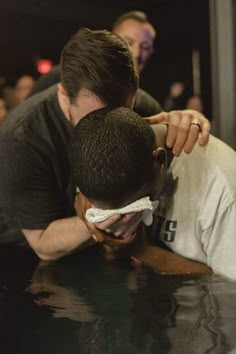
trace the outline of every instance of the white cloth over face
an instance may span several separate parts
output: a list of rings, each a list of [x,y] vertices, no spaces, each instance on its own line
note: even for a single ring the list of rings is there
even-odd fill
[[[104,221],[112,216],[116,214],[120,214],[123,215],[128,213],[137,212],[143,211],[143,215],[142,219],[143,223],[147,226],[151,225],[153,221],[153,214],[158,206],[159,202],[160,201],[152,201],[151,202],[150,197],[144,197],[122,208],[116,209],[105,209],[107,210],[96,208],[89,208],[86,212],[85,216],[88,222],[93,223],[98,223]]]

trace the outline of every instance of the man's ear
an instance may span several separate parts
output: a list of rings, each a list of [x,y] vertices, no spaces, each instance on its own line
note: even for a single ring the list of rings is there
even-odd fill
[[[155,160],[155,162],[162,165],[163,164],[165,165],[167,162],[167,155],[166,150],[162,147],[157,147],[153,152],[153,156]]]
[[[166,150],[162,147],[158,146],[153,152],[153,160],[154,158],[153,167],[153,178],[151,192],[151,196],[152,200],[156,200],[160,194],[162,190],[166,176],[166,172],[168,167],[167,155]]]

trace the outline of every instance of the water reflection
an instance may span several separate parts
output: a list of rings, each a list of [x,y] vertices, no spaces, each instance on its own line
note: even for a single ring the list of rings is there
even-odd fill
[[[94,313],[92,307],[88,305],[83,297],[81,297],[76,289],[69,286],[67,287],[61,276],[63,275],[63,269],[61,265],[54,263],[48,263],[41,262],[33,273],[32,282],[26,289],[26,291],[34,295],[34,302],[38,305],[42,306],[45,305],[52,310],[52,317],[57,318],[66,318],[72,320],[83,322],[90,322],[95,321],[97,317]]]
[[[24,354],[28,353],[41,354],[88,354],[155,354],[171,354],[200,353],[225,354],[236,348],[236,284],[227,282],[216,276],[207,276],[199,278],[174,276],[162,276],[146,270],[132,268],[128,265],[115,263],[104,260],[94,251],[87,251],[82,255],[78,255],[53,263],[39,263],[18,257],[0,259],[1,266],[0,317],[0,344],[4,354]]]

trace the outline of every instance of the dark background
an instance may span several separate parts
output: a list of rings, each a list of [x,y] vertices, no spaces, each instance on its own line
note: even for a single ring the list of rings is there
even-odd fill
[[[18,76],[27,73],[37,75],[35,65],[37,58],[47,58],[52,59],[54,63],[58,63],[61,49],[70,36],[79,28],[84,26],[94,29],[111,29],[113,21],[123,13],[130,10],[144,10],[157,31],[157,36],[155,44],[155,52],[144,71],[141,80],[141,85],[162,103],[170,85],[173,81],[180,80],[186,83],[190,94],[192,87],[192,52],[195,48],[200,51],[201,69],[201,87],[205,108],[205,113],[211,118],[210,62],[209,25],[208,0],[142,0],[136,1],[120,0],[116,2],[105,0],[9,0],[0,2],[0,74],[6,77],[9,82],[14,83]]]

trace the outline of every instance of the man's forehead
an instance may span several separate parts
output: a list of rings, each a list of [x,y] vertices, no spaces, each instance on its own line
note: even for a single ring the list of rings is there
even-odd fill
[[[132,19],[127,19],[119,25],[115,32],[122,36],[127,37],[131,37],[134,39],[142,38],[142,40],[147,40],[145,41],[153,42],[155,38],[155,31],[151,24],[147,23],[142,23]]]

